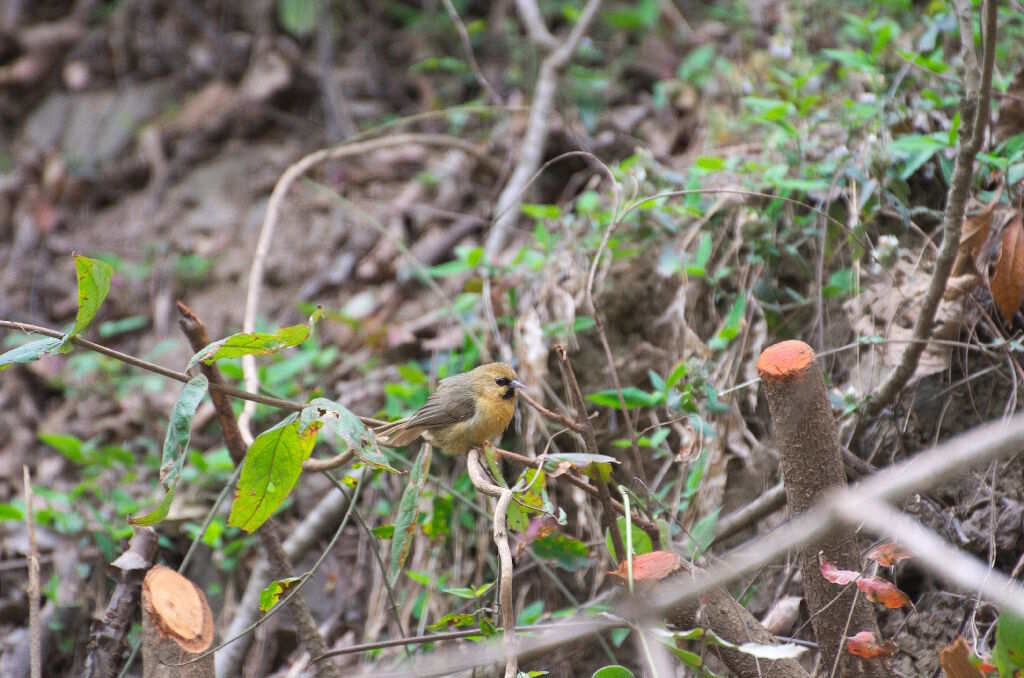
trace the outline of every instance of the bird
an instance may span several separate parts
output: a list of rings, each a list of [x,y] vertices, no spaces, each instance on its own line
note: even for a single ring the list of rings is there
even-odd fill
[[[482,365],[470,371],[442,379],[422,407],[410,416],[382,426],[374,430],[378,442],[390,447],[403,447],[420,437],[449,455],[461,455],[490,441],[506,429],[514,414],[517,389],[524,388],[512,367],[504,363],[497,362]]]

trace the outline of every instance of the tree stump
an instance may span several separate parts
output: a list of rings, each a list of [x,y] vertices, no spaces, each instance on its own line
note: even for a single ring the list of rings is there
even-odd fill
[[[821,369],[815,361],[813,349],[803,341],[789,340],[772,345],[764,350],[758,360],[757,366],[768,402],[780,456],[788,507],[796,516],[807,511],[831,491],[846,487],[846,481],[837,432]],[[839,676],[868,676],[880,678],[889,674],[879,660],[862,662],[845,652],[845,637],[867,629],[879,637],[874,612],[867,601],[851,586],[844,589],[825,580],[820,571],[819,555],[842,569],[860,570],[860,554],[854,530],[846,528],[837,528],[823,538],[804,547],[799,560],[805,599],[811,612],[811,620],[822,656],[822,669],[827,676],[839,657]]]
[[[214,658],[212,654],[198,661],[182,666],[174,666],[192,659],[211,647],[214,634],[212,612],[204,594],[194,583],[170,568],[156,564],[147,574],[142,587],[143,629],[143,678],[214,678]]]

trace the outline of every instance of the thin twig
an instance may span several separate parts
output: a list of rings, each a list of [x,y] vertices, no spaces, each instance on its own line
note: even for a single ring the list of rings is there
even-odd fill
[[[577,411],[578,420],[584,427],[582,434],[589,453],[598,455],[598,447],[594,430],[586,411],[585,402],[575,374],[570,363],[564,346],[556,343],[554,350],[558,357],[558,362],[565,390],[573,406]],[[603,508],[602,517],[603,527],[610,533],[617,557],[621,558],[626,552],[614,515],[613,502],[609,486],[610,482],[606,478],[599,477],[595,479],[600,500]]]
[[[28,588],[30,632],[30,670],[31,678],[42,678],[42,659],[41,655],[42,631],[39,602],[41,594],[38,544],[36,538],[33,495],[29,470],[27,465],[23,465],[23,474],[25,513],[25,519],[28,533],[29,551],[27,555],[28,565]]]
[[[973,176],[974,161],[982,146],[988,122],[996,33],[997,3],[992,0],[984,0],[982,8],[984,52],[982,71],[979,80],[973,42],[973,30],[966,6],[960,2],[956,3],[958,17],[961,21],[961,41],[965,64],[965,77],[967,88],[962,101],[963,123],[943,218],[943,238],[927,293],[917,312],[912,337],[918,341],[909,345],[903,353],[899,364],[872,395],[861,422],[874,418],[893,401],[915,372],[932,331],[933,322],[944,292],[958,250],[967,201]]]
[[[483,73],[474,55],[471,40],[467,29],[451,0],[443,0],[443,4],[459,35],[468,62],[475,77],[493,104],[502,107],[503,103],[500,96],[487,79]]]
[[[423,644],[477,637],[482,637],[482,632],[478,629],[453,631],[428,634],[399,639],[389,639],[359,644],[333,650],[320,657],[315,657],[310,661],[314,662],[329,657],[366,652],[374,650],[404,645]],[[571,620],[558,624],[549,623],[518,626],[514,627],[515,633],[529,633],[542,632],[550,628],[572,625]],[[625,627],[629,626],[628,622],[623,621],[620,626]],[[497,631],[504,632],[504,628],[498,628]]]
[[[578,422],[566,416],[546,408],[526,392],[521,389],[518,393],[521,398],[534,409],[544,416],[563,425],[564,426],[578,433],[584,433],[585,427]]]
[[[190,375],[121,352],[83,338],[79,336],[71,337],[72,344],[110,357],[124,363],[165,377],[185,384],[191,379]],[[224,383],[216,384],[210,383],[210,390],[220,392],[228,396],[245,400],[292,412],[300,412],[306,405],[301,403],[250,392],[232,387]],[[0,327],[18,330],[30,334],[37,334],[61,339],[66,333],[37,325],[5,320],[0,320]],[[387,423],[374,418],[359,416],[360,420],[369,425],[376,426]]]

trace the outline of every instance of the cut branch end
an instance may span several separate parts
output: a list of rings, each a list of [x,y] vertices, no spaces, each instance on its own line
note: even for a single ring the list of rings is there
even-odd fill
[[[809,345],[802,341],[796,340],[788,340],[773,345],[767,348],[761,353],[756,366],[761,378],[767,380],[777,380],[788,379],[803,374],[814,361],[814,351]]]

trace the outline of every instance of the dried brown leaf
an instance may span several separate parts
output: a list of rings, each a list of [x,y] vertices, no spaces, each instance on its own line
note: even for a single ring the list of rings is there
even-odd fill
[[[1009,322],[1024,300],[1024,222],[1019,212],[1004,230],[1000,254],[996,263],[990,286],[993,298],[1004,321]]]

